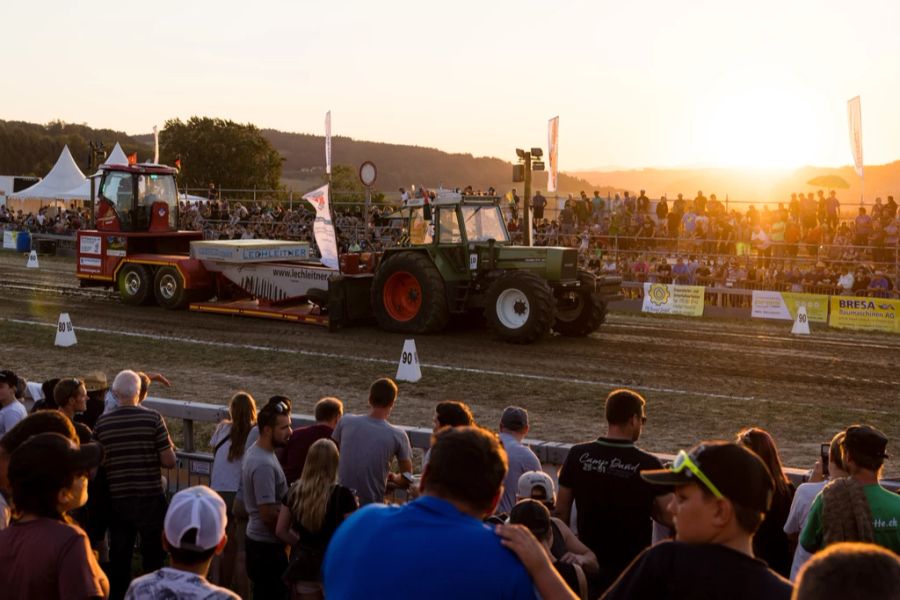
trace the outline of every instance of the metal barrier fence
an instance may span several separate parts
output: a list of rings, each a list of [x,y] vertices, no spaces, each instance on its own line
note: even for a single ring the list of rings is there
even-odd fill
[[[217,423],[228,416],[227,406],[206,403],[182,401],[152,397],[148,397],[142,405],[156,410],[168,420],[177,419],[181,421],[181,439],[176,441],[177,467],[163,471],[169,483],[169,489],[173,492],[192,485],[208,484],[212,468],[213,456],[210,452],[198,451],[195,444],[195,426],[196,422]],[[546,470],[554,476],[566,457],[573,444],[525,438],[524,443],[533,450]],[[400,426],[409,437],[412,448],[424,451],[430,447],[432,430],[427,428]],[[786,473],[797,486],[807,479],[808,473],[806,469],[785,468]],[[292,414],[292,427],[314,424],[314,417],[308,415]],[[882,484],[895,491],[900,489],[900,481],[883,480]],[[673,454],[656,454],[662,461],[674,460]]]

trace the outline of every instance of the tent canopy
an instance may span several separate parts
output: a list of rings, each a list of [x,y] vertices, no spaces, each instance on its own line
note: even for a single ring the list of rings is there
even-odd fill
[[[65,146],[53,168],[41,181],[25,189],[8,196],[9,199],[18,200],[37,199],[46,200],[60,199],[64,193],[77,187],[85,181],[85,177],[76,164],[68,147]]]
[[[88,201],[91,197],[91,178],[98,178],[94,186],[99,186],[99,178],[103,171],[99,170],[90,177],[85,179],[77,185],[59,195],[58,198],[66,200],[79,200]],[[129,165],[128,159],[118,142],[110,154],[101,166],[112,165]]]

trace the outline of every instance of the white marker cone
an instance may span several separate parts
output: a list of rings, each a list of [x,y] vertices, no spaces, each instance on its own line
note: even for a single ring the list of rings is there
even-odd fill
[[[55,346],[67,347],[74,346],[77,342],[76,337],[72,323],[68,313],[61,313],[59,317],[56,337],[55,342]]]
[[[404,342],[403,349],[396,376],[396,381],[416,382],[421,379],[421,372],[414,339],[409,339]]]
[[[806,306],[801,304],[797,308],[797,313],[795,321],[792,328],[791,333],[797,335],[810,335],[810,331]]]
[[[36,250],[31,250],[28,258],[26,268],[39,268],[38,256]]]

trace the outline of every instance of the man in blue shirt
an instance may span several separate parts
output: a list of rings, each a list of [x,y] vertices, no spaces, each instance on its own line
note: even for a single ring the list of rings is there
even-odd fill
[[[499,499],[507,466],[505,453],[494,435],[477,427],[458,427],[438,434],[421,481],[422,497],[401,507],[372,504],[361,509],[344,522],[331,540],[324,561],[324,590],[327,597],[340,599],[389,597],[394,598],[479,598],[536,599],[537,594],[527,571],[514,554],[501,545],[500,537],[481,520],[491,514]]]

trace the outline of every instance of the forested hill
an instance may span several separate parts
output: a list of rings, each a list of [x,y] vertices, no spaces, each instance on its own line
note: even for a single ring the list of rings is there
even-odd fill
[[[355,140],[347,137],[334,137],[332,141],[333,163],[356,168],[366,160],[375,162],[378,172],[376,187],[381,191],[392,192],[401,187],[417,186],[454,188],[470,185],[477,190],[492,187],[501,192],[512,188],[512,163],[492,157],[475,157],[470,154],[451,154],[432,148]],[[285,159],[283,166],[283,177],[288,180],[307,179],[311,173],[321,173],[324,168],[324,138],[320,136],[282,132],[274,130],[261,130],[263,134]],[[560,174],[560,191],[575,192],[593,189],[587,181]],[[547,172],[535,172],[533,182],[534,189],[546,189]],[[510,148],[510,153],[513,157],[515,149]],[[520,190],[523,184],[515,184]]]
[[[64,145],[68,145],[78,167],[86,173],[88,169],[89,142],[103,142],[108,153],[117,141],[121,144],[126,155],[137,151],[140,157],[148,157],[152,152],[152,135],[149,143],[137,140],[135,136],[107,129],[95,129],[83,124],[70,124],[57,121],[45,125],[16,121],[0,121],[0,175],[26,175],[44,177],[56,162]]]
[[[353,140],[346,137],[334,137],[332,143],[334,165],[348,165],[355,170],[366,160],[374,162],[378,170],[377,190],[390,193],[401,187],[417,186],[454,188],[469,185],[476,189],[494,188],[501,192],[511,189],[512,163],[495,158],[448,153],[432,148]],[[41,124],[0,120],[0,174],[45,176],[55,163],[63,146],[67,143],[78,166],[86,172],[90,141],[103,142],[109,152],[118,140],[126,154],[137,152],[140,160],[152,159],[152,134],[131,135],[107,129],[94,129],[89,126],[56,122]],[[307,134],[289,133],[273,130],[261,130],[262,134],[284,158],[282,176],[284,184],[302,191],[320,181],[324,170],[324,137]],[[587,181],[560,174],[561,192],[574,192],[593,189]],[[546,189],[546,172],[534,172],[534,189]]]

